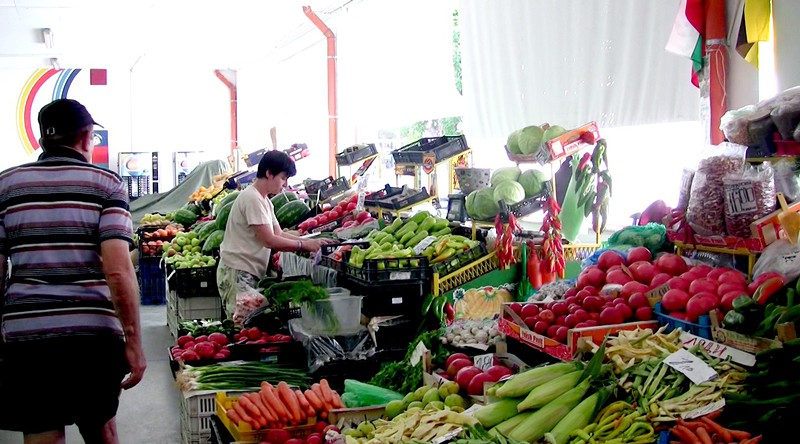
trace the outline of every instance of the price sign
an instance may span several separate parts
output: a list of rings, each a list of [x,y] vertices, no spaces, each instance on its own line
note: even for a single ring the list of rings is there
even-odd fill
[[[684,419],[692,419],[707,415],[721,409],[725,406],[725,401],[726,400],[722,399],[718,401],[705,406],[685,413],[680,416]]]
[[[730,357],[733,361],[743,365],[750,366],[755,365],[756,361],[755,355],[733,348],[723,344],[706,339],[684,332],[682,332],[680,337],[684,348],[691,348],[698,344],[701,347],[711,356],[723,359]]]
[[[747,183],[741,183],[727,184],[724,186],[725,192],[726,214],[735,215],[752,213],[757,210],[757,206],[754,185],[751,181]]]
[[[395,272],[391,272],[390,275],[390,280],[410,280],[411,278],[411,272],[407,271],[399,272],[401,271],[397,271]]]
[[[433,236],[428,236],[418,243],[414,248],[414,254],[418,256],[427,248],[435,242],[437,238]]]
[[[394,220],[394,219],[393,215],[389,212],[383,212],[382,215],[382,217],[384,221],[387,225],[392,223]]]
[[[486,371],[493,366],[494,362],[494,355],[490,353],[488,354],[484,354],[476,356],[473,361],[474,362],[474,366],[484,371]]]
[[[369,173],[365,172],[363,176],[363,180],[359,181],[357,188],[358,196],[356,208],[356,213],[363,211],[364,207],[364,202],[366,194],[366,191],[369,180]]]
[[[415,348],[409,360],[412,366],[416,366],[424,356],[424,355],[428,350],[422,341],[420,341]]]
[[[689,352],[685,349],[680,349],[667,357],[664,361],[664,363],[687,376],[694,384],[699,384],[713,379],[718,376],[717,372],[707,364]]]

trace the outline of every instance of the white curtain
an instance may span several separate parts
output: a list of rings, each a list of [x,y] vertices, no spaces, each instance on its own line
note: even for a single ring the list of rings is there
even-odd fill
[[[461,0],[464,91],[466,106],[465,124],[469,132],[480,138],[504,136],[514,130],[530,124],[547,122],[571,128],[593,120],[603,127],[622,126],[692,120],[698,117],[698,92],[689,82],[690,61],[668,53],[664,49],[680,1],[604,0]]]

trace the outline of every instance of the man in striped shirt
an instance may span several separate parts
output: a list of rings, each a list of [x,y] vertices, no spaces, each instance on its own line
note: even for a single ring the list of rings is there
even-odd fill
[[[115,420],[120,391],[134,386],[141,380],[146,366],[141,344],[138,290],[128,248],[132,240],[132,226],[128,205],[127,191],[118,175],[89,163],[93,149],[93,119],[85,108],[75,100],[59,99],[43,107],[39,114],[43,154],[37,162],[15,167],[0,174],[0,263],[5,277],[5,264],[10,263],[10,272],[0,304],[3,346],[0,370],[0,421],[6,429],[23,431],[25,443],[63,443],[65,425],[76,424],[87,443],[118,443]]]

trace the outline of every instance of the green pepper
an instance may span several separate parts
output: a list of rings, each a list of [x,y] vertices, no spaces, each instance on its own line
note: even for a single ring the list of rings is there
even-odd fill
[[[751,297],[742,295],[735,298],[732,303],[733,309],[737,312],[741,313],[751,307],[755,306],[755,301]]]
[[[723,327],[729,329],[736,330],[743,325],[747,321],[744,315],[734,310],[732,310],[727,312],[723,320]]]

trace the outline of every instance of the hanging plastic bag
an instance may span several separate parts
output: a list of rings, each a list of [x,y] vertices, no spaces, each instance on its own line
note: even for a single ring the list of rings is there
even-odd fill
[[[773,165],[776,192],[782,192],[787,200],[788,201],[792,202],[800,198],[800,184],[798,184],[798,171],[794,170],[795,164],[794,159],[781,159]]]
[[[403,395],[394,391],[373,385],[350,379],[344,380],[345,390],[345,394],[349,394],[347,400],[360,407],[367,406],[384,405],[394,400],[403,400]],[[353,407],[348,403],[348,407]]]
[[[707,236],[725,234],[725,223],[724,178],[731,174],[742,174],[745,164],[745,154],[748,147],[729,143],[724,143],[717,146],[711,147],[708,152],[700,162],[692,182],[690,198],[686,216],[687,222],[697,234]]]
[[[756,262],[753,272],[753,279],[766,272],[772,271],[780,273],[784,275],[788,283],[800,277],[800,244],[792,244],[786,239],[779,239],[768,246],[762,253]]]

